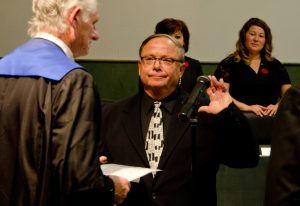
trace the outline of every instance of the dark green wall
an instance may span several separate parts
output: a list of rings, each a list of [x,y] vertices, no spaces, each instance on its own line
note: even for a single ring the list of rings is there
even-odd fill
[[[96,61],[78,60],[77,62],[79,63],[89,70],[94,77],[102,99],[109,101],[119,100],[134,94],[138,91],[138,69],[136,61]],[[300,80],[300,64],[285,64],[290,76],[292,83],[294,83]],[[202,63],[203,71],[206,76],[213,73],[216,67],[217,63]]]
[[[89,70],[89,71],[94,77],[102,99],[107,101],[114,100],[118,100],[129,96],[136,93],[138,90],[138,71],[137,62],[132,62],[128,61],[124,62],[99,61],[98,61],[76,61],[82,65]]]
[[[230,168],[221,164],[219,171],[217,175],[217,185],[216,183],[217,191],[217,196],[218,200],[217,202],[217,206],[263,206],[264,195],[265,193],[265,188],[266,174],[269,158],[270,157],[260,157],[259,164],[254,168],[245,168],[241,169],[235,168]]]

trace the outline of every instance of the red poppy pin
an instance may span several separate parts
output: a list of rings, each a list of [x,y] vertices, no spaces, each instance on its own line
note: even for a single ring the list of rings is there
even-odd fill
[[[269,70],[265,68],[261,69],[261,72],[264,74],[268,74],[269,72]]]
[[[185,70],[189,65],[190,64],[186,61],[184,61],[183,63]]]

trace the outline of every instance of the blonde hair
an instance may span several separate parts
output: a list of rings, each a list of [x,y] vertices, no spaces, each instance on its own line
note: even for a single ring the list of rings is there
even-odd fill
[[[79,6],[83,12],[82,11],[82,15],[83,21],[87,21],[91,15],[97,11],[98,4],[97,0],[32,0],[32,10],[34,14],[30,21],[28,22],[29,24],[28,34],[32,37],[33,36],[40,32],[46,31],[52,34],[57,35],[64,33],[68,27],[66,22],[66,18],[70,9],[75,6]]]

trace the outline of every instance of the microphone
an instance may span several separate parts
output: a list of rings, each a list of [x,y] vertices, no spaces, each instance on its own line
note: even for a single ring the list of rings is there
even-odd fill
[[[183,106],[182,107],[178,115],[178,118],[184,122],[187,122],[192,114],[195,108],[198,104],[198,101],[200,96],[204,96],[206,90],[210,85],[210,81],[208,77],[204,76],[199,76],[195,85],[187,100]]]

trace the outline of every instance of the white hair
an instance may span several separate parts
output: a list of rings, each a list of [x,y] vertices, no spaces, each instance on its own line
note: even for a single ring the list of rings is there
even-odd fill
[[[90,15],[96,12],[98,8],[98,4],[97,0],[32,0],[32,10],[34,14],[29,22],[29,26],[28,33],[31,37],[35,35],[40,32],[44,32],[46,31],[50,33],[58,35],[64,33],[68,27],[66,22],[66,18],[70,9],[75,6],[79,6],[81,8],[83,21],[88,21]]]

